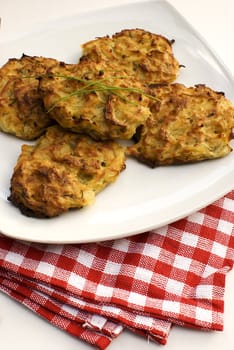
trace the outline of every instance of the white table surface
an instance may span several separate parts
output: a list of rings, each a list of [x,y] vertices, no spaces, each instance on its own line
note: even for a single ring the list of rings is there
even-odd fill
[[[39,350],[43,349],[58,350],[87,350],[93,348],[68,335],[64,332],[51,325],[5,295],[0,293],[0,350]],[[23,32],[29,32],[51,19],[58,18],[68,15],[106,7],[110,7],[117,4],[133,3],[137,0],[42,0],[38,1],[26,0],[0,0],[0,16],[2,20],[0,34],[0,42],[13,38]],[[204,332],[173,327],[167,344],[163,347],[126,331],[111,344],[108,349],[113,350],[120,349],[122,345],[127,350],[137,349],[146,350],[154,349],[177,350],[199,350],[203,349],[210,350],[229,350],[234,349],[234,299],[233,295],[234,287],[234,270],[227,274],[225,298],[225,318],[224,323],[225,327],[223,332]],[[189,0],[169,0],[195,28],[202,35],[228,68],[234,75],[234,50],[233,46],[234,24],[233,18],[234,10],[234,0],[228,0]]]

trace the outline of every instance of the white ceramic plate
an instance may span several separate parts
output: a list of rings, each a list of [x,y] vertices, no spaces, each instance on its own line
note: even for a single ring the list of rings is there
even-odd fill
[[[0,134],[0,162],[1,166],[0,179],[0,231],[6,235],[25,240],[49,243],[64,243],[97,241],[123,237],[158,227],[174,221],[191,213],[205,206],[229,191],[233,189],[234,167],[234,152],[222,159],[188,165],[178,166],[162,167],[151,169],[131,159],[127,159],[127,168],[120,176],[116,183],[112,184],[97,196],[95,204],[82,210],[73,211],[59,217],[51,219],[38,219],[25,217],[6,200],[9,194],[9,184],[13,169],[20,151],[21,141],[4,134]],[[126,28],[141,28],[165,35],[170,39],[175,39],[174,52],[180,63],[187,67],[181,70],[178,81],[188,85],[204,83],[216,90],[223,91],[229,99],[234,100],[234,88],[231,76],[199,36],[190,26],[170,5],[163,1],[151,1],[147,3],[137,3],[71,17],[62,19],[53,22],[35,32],[0,45],[1,58],[0,64],[4,63],[11,57],[20,57],[22,53],[33,55],[42,55],[55,58],[69,62],[76,62],[81,53],[80,44],[96,37],[114,33]]]

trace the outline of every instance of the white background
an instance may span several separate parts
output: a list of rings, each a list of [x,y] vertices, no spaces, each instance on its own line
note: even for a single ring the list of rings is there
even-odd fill
[[[3,294],[0,294],[0,347],[4,350],[37,350],[41,349],[60,350],[87,350],[92,348],[52,326]],[[79,13],[101,8],[128,3],[133,3],[137,0],[42,0],[38,1],[22,0],[0,0],[0,15],[2,20],[0,34],[0,42],[19,36],[34,29],[53,18],[59,18],[66,15]],[[170,0],[171,4],[183,15],[206,40],[228,68],[234,75],[234,51],[233,47],[234,25],[233,17],[234,11],[234,0],[198,0],[194,1],[182,0]],[[234,339],[233,335],[234,327],[234,271],[228,273],[225,298],[225,328],[223,332],[209,333],[173,327],[167,345],[163,347],[153,343],[126,331],[109,346],[109,350],[116,350],[123,346],[128,350],[135,349],[148,350],[152,349],[175,350],[199,350],[203,349],[210,350],[229,350],[234,349]]]

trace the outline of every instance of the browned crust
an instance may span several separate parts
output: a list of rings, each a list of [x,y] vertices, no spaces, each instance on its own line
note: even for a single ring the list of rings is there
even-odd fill
[[[48,129],[45,135],[40,138],[34,146],[23,145],[21,154],[14,169],[14,173],[11,179],[10,197],[7,199],[20,209],[22,213],[28,216],[41,217],[53,217],[61,214],[71,209],[77,209],[92,204],[97,193],[116,180],[121,171],[125,168],[125,157],[124,148],[114,141],[97,142],[87,136],[72,133],[63,129],[58,126],[53,126]]]
[[[4,132],[9,133],[26,140],[32,140],[38,137],[44,132],[47,127],[53,123],[51,119],[46,112],[45,108],[38,89],[39,85],[38,76],[45,74],[48,68],[58,62],[54,59],[41,57],[22,55],[19,59],[15,58],[9,59],[5,65],[0,70],[0,130]]]
[[[189,88],[181,84],[172,84],[168,85],[155,85],[152,89],[152,93],[158,97],[160,101],[151,103],[151,115],[147,120],[143,127],[139,130],[136,142],[133,146],[128,147],[127,154],[152,167],[163,165],[192,163],[208,159],[223,157],[230,153],[232,149],[229,143],[232,136],[232,128],[234,125],[234,107],[229,100],[226,99],[223,92],[217,92],[208,87],[203,84],[199,84]]]
[[[115,62],[120,67],[130,75],[147,84],[154,83],[169,83],[174,81],[178,74],[180,66],[173,53],[172,46],[175,40],[170,40],[163,36],[138,28],[134,29],[125,29],[111,36],[100,37],[94,40],[87,42],[82,45],[83,50],[83,54],[80,61],[90,62],[90,61],[99,63],[106,61],[111,63]]]

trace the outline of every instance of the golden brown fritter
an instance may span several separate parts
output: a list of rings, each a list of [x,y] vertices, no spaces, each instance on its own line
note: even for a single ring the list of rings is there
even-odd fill
[[[70,129],[75,132],[88,134],[93,138],[102,140],[111,139],[130,139],[134,134],[137,128],[144,123],[150,114],[150,110],[148,106],[149,98],[146,96],[147,92],[145,87],[135,79],[130,77],[125,74],[120,72],[118,67],[109,65],[90,63],[81,63],[76,65],[60,63],[49,71],[49,75],[42,78],[40,86],[41,92],[45,106],[51,117],[55,119],[62,127]]]
[[[172,45],[173,41],[170,41],[166,38],[160,35],[149,32],[142,29],[125,29],[111,37],[107,36],[96,39],[83,44],[83,55],[80,60],[101,63],[105,61],[116,64],[129,75],[133,75],[135,78],[148,84],[153,83],[168,83],[172,82],[176,79],[179,69],[179,64],[174,55],[172,49]]]
[[[39,83],[37,77],[38,76],[45,74],[46,70],[57,62],[55,59],[40,57],[27,56],[23,55],[20,59],[10,59],[0,70],[0,130],[4,132],[9,133],[26,140],[33,140],[42,134],[47,126],[51,125],[51,120],[46,112],[38,90]]]
[[[198,85],[188,88],[181,84],[172,84],[170,85],[160,86],[153,88],[154,94],[162,101],[152,104],[151,108],[152,114],[146,122],[139,134],[136,144],[128,148],[128,154],[152,166],[194,162],[226,156],[231,150],[229,143],[234,125],[234,106],[227,100],[222,92],[216,92],[204,85]]]
[[[9,200],[15,205],[25,214],[29,216],[42,217],[51,217],[56,216],[65,212],[72,208],[80,208],[89,205],[94,201],[95,195],[109,184],[115,181],[120,172],[125,168],[125,156],[123,147],[113,141],[95,141],[87,136],[66,131],[58,126],[53,126],[48,128],[46,134],[42,136],[37,142],[35,146],[23,145],[21,154],[15,167],[11,182],[11,193]]]

